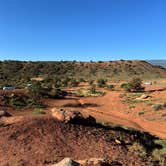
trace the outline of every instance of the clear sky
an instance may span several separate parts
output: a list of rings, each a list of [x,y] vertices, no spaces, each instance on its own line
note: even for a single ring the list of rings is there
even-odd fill
[[[166,59],[166,0],[0,0],[0,59],[31,60],[80,60],[84,61],[93,60],[105,60],[128,59]]]

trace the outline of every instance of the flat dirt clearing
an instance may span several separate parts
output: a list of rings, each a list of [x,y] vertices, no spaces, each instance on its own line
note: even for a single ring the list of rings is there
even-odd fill
[[[63,107],[67,109],[72,109],[80,111],[85,114],[91,115],[95,117],[98,121],[103,122],[108,122],[121,125],[126,127],[130,127],[136,129],[148,132],[161,138],[166,138],[166,110],[165,108],[161,110],[156,111],[151,108],[153,104],[161,103],[165,103],[166,99],[166,90],[162,90],[162,88],[158,86],[154,86],[149,87],[147,86],[145,90],[150,91],[149,96],[151,97],[149,101],[138,102],[134,103],[126,103],[126,98],[120,96],[126,95],[123,91],[106,91],[105,95],[101,97],[78,97],[68,96],[64,99],[44,99],[44,101],[47,106],[45,110],[48,115],[53,107],[59,108]],[[36,115],[32,115],[32,109],[27,109],[15,110],[6,107],[5,109],[13,116],[26,116],[28,117]],[[20,90],[17,90],[16,93],[24,93]],[[128,96],[132,96],[132,93],[127,93],[127,97]],[[68,91],[73,91],[77,89],[73,88]],[[135,95],[142,95],[142,93]],[[5,92],[6,94],[10,92]],[[3,90],[1,93],[4,93]]]
[[[136,129],[151,133],[152,134],[164,139],[166,138],[166,116],[161,116],[166,114],[166,109],[164,109],[156,111],[152,109],[152,105],[155,104],[160,103],[164,103],[166,100],[166,91],[163,91],[161,87],[156,87],[151,86],[151,88],[147,87],[146,90],[151,91],[149,95],[151,98],[150,97],[150,102],[145,101],[139,102],[133,103],[135,104],[125,102],[125,98],[122,98],[121,95],[125,95],[123,91],[106,91],[105,95],[101,97],[76,97],[57,100],[45,100],[50,109],[54,107],[62,107],[67,104],[71,104],[71,106],[67,108],[69,109],[73,109],[81,111],[82,113],[91,115],[95,117],[98,121],[103,122],[108,122],[121,125],[126,127],[130,127]],[[131,93],[130,94],[126,94],[130,96],[134,95]],[[142,94],[138,94],[136,95],[141,95],[145,93],[140,93]],[[76,105],[73,108],[72,105]]]
[[[161,138],[166,138],[166,121],[161,118],[162,119],[155,119],[155,116],[157,116],[158,112],[152,111],[147,115],[153,117],[154,120],[148,120],[146,117],[146,113],[143,117],[138,115],[138,110],[141,111],[144,107],[147,108],[147,107],[145,103],[138,103],[135,107],[134,109],[130,109],[128,104],[122,102],[120,96],[121,92],[107,92],[105,96],[101,97],[89,97],[80,99],[80,103],[83,104],[89,103],[94,104],[98,103],[98,106],[90,107],[88,107],[83,111],[87,112],[93,116],[100,121],[109,122],[114,122],[112,123],[123,125],[127,127],[131,127],[136,129],[145,131],[158,136]],[[159,96],[164,98],[166,96],[166,92],[154,92],[153,97],[160,95]],[[166,110],[162,110],[162,112],[165,112]]]

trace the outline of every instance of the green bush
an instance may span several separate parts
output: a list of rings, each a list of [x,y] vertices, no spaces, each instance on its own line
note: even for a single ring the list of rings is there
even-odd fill
[[[112,90],[114,90],[114,85],[107,85],[107,87],[106,85],[107,89]]]
[[[127,83],[122,83],[120,86],[120,88],[124,89],[127,85]]]
[[[93,85],[94,81],[95,80],[90,80],[88,81],[89,85]]]
[[[33,110],[33,114],[46,114],[46,112],[42,109],[36,108]]]
[[[33,99],[35,101],[39,100],[42,96],[41,92],[42,88],[41,83],[38,81],[34,81],[32,84],[31,88],[28,89],[28,93],[29,97]]]
[[[64,96],[63,91],[61,89],[57,88],[53,88],[48,91],[46,91],[45,95],[50,98],[63,98]]]
[[[44,107],[44,106],[40,100],[33,100],[33,98],[28,97],[30,96],[25,95],[21,95],[11,94],[12,95],[7,95],[3,96],[3,99],[2,99],[5,105],[10,106],[16,108],[31,107]]]
[[[137,114],[139,115],[143,115],[144,113],[144,111],[141,111]]]
[[[141,143],[135,142],[130,146],[129,147],[129,152],[138,154],[140,157],[144,158],[146,155],[146,151],[144,147],[142,146],[144,145],[139,144]]]
[[[163,147],[159,149],[155,149],[152,154],[155,160],[158,160],[161,166],[165,166],[166,162],[166,157],[165,159],[166,153],[166,140],[164,139],[165,140],[160,139],[158,140],[156,140],[155,143],[157,143],[157,144],[162,146]]]
[[[142,80],[139,78],[133,78],[129,83],[125,83],[121,85],[121,89],[122,87],[125,91],[130,92],[140,92],[144,90],[144,87],[142,85]]]
[[[95,94],[96,92],[96,86],[94,85],[93,84],[89,90],[90,90],[90,93]]]
[[[160,110],[164,107],[160,104],[155,104],[153,105],[152,106],[152,107],[155,111]]]
[[[79,85],[79,81],[78,81],[74,78],[72,78],[68,83],[69,86],[74,87],[78,86]]]
[[[163,107],[166,107],[166,101],[164,104],[163,102]]]
[[[102,79],[98,79],[97,82],[98,87],[105,87],[106,85],[106,80]]]
[[[104,92],[100,91],[95,91],[97,90],[92,88],[88,89],[85,89],[83,88],[76,91],[76,96],[80,97],[84,97],[93,96],[93,97],[102,96],[104,95]]]

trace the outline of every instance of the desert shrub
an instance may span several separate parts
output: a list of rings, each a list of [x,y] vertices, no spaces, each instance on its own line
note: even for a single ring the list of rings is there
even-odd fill
[[[18,96],[13,94],[11,95],[7,95],[3,97],[3,102],[4,100],[5,105],[20,107],[25,106],[27,105],[26,100],[28,99],[24,96]]]
[[[161,117],[166,117],[166,113],[161,115],[163,116]]]
[[[94,81],[95,80],[90,80],[88,81],[89,85],[93,85]]]
[[[39,108],[35,108],[32,113],[35,114],[46,114],[46,113],[43,109]]]
[[[166,101],[164,104],[163,102],[163,107],[166,107]]]
[[[22,166],[22,164],[20,163],[15,163],[11,166]]]
[[[159,149],[155,149],[152,154],[154,158],[154,159],[159,161],[160,165],[163,165],[164,166],[164,165],[166,162],[166,157],[165,159],[166,153],[166,140],[162,140],[161,139],[157,140],[154,142],[162,146],[163,147]]]
[[[5,105],[17,108],[30,107],[44,107],[44,106],[40,100],[36,101],[37,100],[34,100],[28,96],[26,95],[22,95],[10,94],[12,95],[7,95],[3,96],[2,102],[3,101]]]
[[[95,94],[96,92],[96,87],[97,86],[93,85],[89,88],[90,92],[90,93]]]
[[[152,105],[153,110],[158,111],[156,110],[161,110],[163,108],[161,104],[156,104]]]
[[[106,80],[102,79],[98,79],[97,82],[98,87],[104,87],[106,84]]]
[[[34,81],[32,84],[31,88],[29,90],[28,88],[28,93],[29,97],[33,99],[35,101],[39,100],[42,96],[41,92],[42,88],[41,83],[37,81]]]
[[[107,85],[107,87],[106,85],[107,89],[112,90],[114,90],[114,85]]]
[[[85,82],[84,78],[79,78],[79,82]]]
[[[34,82],[30,88],[29,90],[28,88],[28,93],[29,97],[33,99],[35,101],[37,101],[41,99],[42,98],[63,98],[65,94],[66,93],[59,88],[58,87],[62,86],[63,83],[61,81],[63,80],[58,79],[54,82],[55,84],[48,82],[50,81],[45,82],[42,84],[38,82]]]
[[[123,93],[118,96],[121,98],[123,98],[127,96],[127,94],[125,93]]]
[[[144,158],[146,155],[146,149],[142,146],[144,145],[139,144],[141,143],[135,142],[130,146],[129,146],[128,150],[129,148],[129,152],[138,154],[140,157]]]
[[[143,115],[144,113],[144,111],[141,111],[137,114],[139,115]]]
[[[79,82],[79,81],[74,78],[70,79],[70,81],[68,82],[68,86],[74,87],[78,86]]]
[[[127,83],[123,83],[120,85],[120,89],[121,87],[122,89],[126,87],[127,85]]]
[[[135,105],[131,105],[130,104],[129,109],[131,109],[135,108]]]
[[[129,92],[140,92],[144,90],[144,87],[142,85],[142,80],[139,78],[134,78],[128,83],[122,84],[121,87],[122,88],[126,91]]]
[[[90,89],[92,88],[88,89],[85,89],[83,88],[76,91],[76,96],[82,97],[95,96],[93,97],[102,96],[104,95],[104,92],[95,90],[96,89]]]
[[[28,98],[27,103],[27,107],[31,107],[34,108],[35,107],[40,108],[44,108],[45,106],[40,100],[36,101],[35,102],[32,98]]]
[[[45,93],[42,94],[46,94],[44,95],[50,98],[63,98],[65,95],[65,91],[60,90],[62,89],[56,88],[51,88],[51,89],[47,91],[46,89]]]

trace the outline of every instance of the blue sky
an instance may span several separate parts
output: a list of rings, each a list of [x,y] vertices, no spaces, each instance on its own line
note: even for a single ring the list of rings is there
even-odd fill
[[[166,0],[0,0],[0,59],[31,60],[79,60],[83,61],[96,60],[138,59],[166,59]]]

